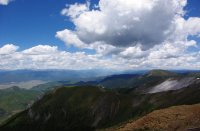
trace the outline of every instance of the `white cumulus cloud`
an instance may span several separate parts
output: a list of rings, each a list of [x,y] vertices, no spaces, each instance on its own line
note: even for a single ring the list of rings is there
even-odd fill
[[[150,50],[143,51],[138,47],[132,47],[128,48],[120,54],[116,54],[111,57],[105,57],[99,54],[95,54],[91,55],[84,52],[77,52],[73,53],[65,51],[59,50],[57,46],[40,45],[23,50],[18,50],[19,47],[11,44],[7,44],[0,48],[0,69],[7,69],[11,70],[18,69],[73,69],[77,70],[84,69],[101,69],[99,68],[109,69],[126,70],[131,69],[164,68],[168,69],[179,68],[184,68],[195,69],[200,68],[200,52],[192,53],[187,55],[178,48],[174,48],[169,44],[163,45],[162,50],[158,50],[158,48],[154,48]]]
[[[8,44],[4,45],[4,46],[0,48],[0,55],[12,54],[13,53],[18,50],[19,47],[12,44]]]
[[[71,19],[75,26],[75,30],[66,29],[62,31],[57,32],[57,37],[63,40],[63,37],[67,39],[74,38],[76,35],[76,41],[72,41],[75,46],[80,45],[80,43],[88,44],[92,44],[100,41],[105,43],[111,45],[118,47],[127,47],[131,46],[140,45],[144,49],[148,49],[167,40],[170,35],[174,32],[176,24],[175,22],[177,17],[180,17],[184,15],[183,7],[187,4],[186,0],[124,0],[99,0],[99,9],[97,10],[93,9],[89,10],[88,4],[79,4],[69,5],[61,11],[62,15],[65,15]],[[73,44],[65,40],[64,40],[68,44]],[[67,35],[71,33],[71,37]],[[68,34],[65,34],[67,30]]]
[[[0,5],[7,5],[13,0],[0,0]]]
[[[2,47],[0,47],[0,69],[7,69],[11,70],[20,69],[77,69],[75,70],[84,69],[98,69],[103,67],[106,68],[119,69],[119,64],[121,64],[120,62],[116,61],[111,61],[108,59],[102,58],[101,56],[97,55],[89,55],[84,52],[80,52],[72,53],[65,51],[58,50],[58,46],[40,45],[31,48],[20,51],[17,50],[18,48],[19,47],[11,44],[7,44]],[[127,67],[122,67],[125,68],[129,68]]]
[[[93,6],[88,3],[82,4],[76,3],[71,5],[67,5],[60,13],[68,17],[74,25],[75,29],[64,29],[56,32],[56,37],[63,41],[68,46],[74,46],[80,49],[73,53],[67,51],[59,50],[57,46],[40,45],[23,50],[18,50],[18,46],[11,44],[7,44],[1,47],[0,48],[0,69],[64,69],[92,69],[97,68],[120,69],[124,70],[129,69],[150,69],[154,68],[173,69],[200,69],[200,47],[198,41],[194,39],[189,39],[190,36],[197,37],[197,40],[200,35],[200,17],[190,17],[187,19],[184,18],[184,14],[188,12],[184,10],[188,0],[100,0],[98,4],[92,9]],[[88,53],[83,49],[89,49],[95,51],[95,53]],[[189,50],[190,47],[195,50]]]
[[[188,48],[192,47],[198,50],[200,49],[198,41],[189,39],[190,36],[199,37],[200,33],[200,17],[190,17],[186,20],[184,16],[188,11],[183,9],[187,4],[187,0],[100,0],[98,4],[90,7],[89,3],[81,4],[76,3],[71,5],[67,5],[61,12],[61,14],[69,18],[75,27],[73,30],[69,29],[65,29],[57,32],[56,37],[64,41],[66,45],[72,45],[78,48],[84,48],[96,50],[96,55],[106,58],[114,63],[115,61],[119,67],[123,65],[130,69],[137,68],[191,68],[196,69],[200,68],[200,62],[199,51],[188,51]]]

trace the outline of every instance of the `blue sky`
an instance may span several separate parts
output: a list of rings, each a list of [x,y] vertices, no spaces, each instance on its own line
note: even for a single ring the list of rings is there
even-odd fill
[[[188,0],[188,3],[186,7],[185,8],[188,12],[186,16],[193,17],[199,17],[200,15],[199,11],[200,13],[200,8],[199,4],[200,6],[200,1],[198,0]]]
[[[62,50],[66,50],[74,52],[79,49],[66,47],[64,43],[55,37],[55,32],[56,32],[65,28],[71,29],[75,28],[73,24],[69,19],[65,17],[60,14],[61,9],[65,7],[66,4],[81,3],[85,3],[85,0],[29,0],[16,0],[7,6],[0,6],[0,47],[7,43],[14,43],[19,45],[21,50],[35,46],[39,44],[43,44],[54,45],[58,46]],[[186,19],[191,16],[194,17],[200,17],[200,0],[189,0],[187,6],[184,8],[188,11],[185,17]],[[92,4],[97,4],[99,0],[92,0]]]
[[[0,69],[12,69],[15,62],[19,61],[17,69],[26,68],[41,68],[38,66],[42,60],[36,60],[31,56],[25,60],[22,56],[26,52],[32,53],[33,51],[42,53],[37,56],[43,56],[48,51],[56,51],[60,53],[54,56],[50,53],[52,60],[62,56],[62,51],[69,55],[63,65],[61,64],[59,68],[62,67],[65,69],[76,63],[75,69],[83,69],[77,57],[82,53],[81,59],[86,59],[82,61],[91,63],[91,60],[94,64],[88,68],[100,68],[103,66],[108,66],[108,68],[132,69],[155,68],[199,68],[200,64],[198,63],[200,51],[199,45],[200,41],[199,19],[200,17],[200,0],[188,0],[186,5],[182,5],[181,1],[178,5],[180,9],[176,9],[169,4],[163,9],[159,7],[153,7],[153,9],[161,11],[162,16],[161,17],[157,11],[154,15],[146,12],[148,5],[152,6],[150,0],[141,0],[143,8],[136,5],[139,3],[135,0],[130,1],[126,0],[124,2],[120,0],[101,0],[101,5],[98,4],[100,0],[92,0],[88,1],[84,0],[14,0],[5,5],[1,5],[1,1],[9,1],[7,0],[0,0],[0,56],[3,51],[2,62],[5,57],[5,49],[8,50],[9,58],[14,62],[9,63],[5,60],[4,64],[0,64]],[[171,42],[171,36],[160,35],[170,27],[174,26],[169,24],[173,21],[177,13],[179,18],[184,20],[187,29],[181,29],[176,39],[175,37]],[[61,61],[65,61],[64,57],[62,60],[59,60],[52,65],[44,58],[43,63],[47,64],[41,69],[49,68],[58,68],[55,65],[59,65]],[[134,20],[130,21],[129,16],[124,17],[115,15],[122,13],[123,10],[133,12]],[[147,19],[145,24],[143,25],[136,22],[141,19]],[[112,10],[113,4],[117,4],[122,11],[115,10],[115,5]],[[176,58],[181,61],[173,64],[170,63]],[[116,26],[112,25],[112,20],[115,21],[115,20],[119,21]],[[184,56],[189,60],[183,64],[182,58]],[[182,10],[186,11],[186,15],[178,14]],[[166,13],[172,8],[174,8],[175,12]],[[100,9],[100,11],[94,8],[94,5],[98,5]],[[102,21],[100,13],[106,16]],[[143,18],[143,14],[149,15],[149,18]],[[17,54],[22,55],[16,58],[12,58]],[[61,10],[67,10],[67,12],[61,14]],[[162,65],[163,61],[167,61],[167,65]],[[121,67],[124,63],[128,63],[126,67]],[[87,7],[87,2],[90,3],[90,8]],[[126,29],[124,31],[118,30],[118,28]],[[153,21],[154,25],[147,25]],[[119,31],[117,35],[115,37],[115,31]],[[171,34],[176,33],[169,29]],[[189,67],[189,63],[193,64],[193,66]],[[163,0],[159,0],[159,1],[161,5]],[[128,1],[131,6],[127,6]],[[95,18],[91,15],[95,13]],[[125,22],[125,25],[119,24],[124,22]],[[86,11],[86,17],[83,17],[85,13]],[[157,21],[159,29],[157,29]],[[179,34],[182,38],[178,38]],[[94,20],[90,21],[89,22],[90,18]],[[133,10],[135,7],[137,10]],[[110,18],[111,22],[108,22]],[[139,16],[136,15],[138,12]],[[139,28],[134,27],[135,25]],[[113,13],[114,15],[109,15]],[[167,21],[166,23],[162,21]],[[175,47],[180,46],[180,48]]]
[[[55,38],[55,34],[56,32],[65,28],[69,28],[70,29],[74,28],[73,23],[70,22],[68,18],[65,17],[60,14],[62,8],[63,9],[64,8],[66,4],[80,3],[84,3],[86,1],[84,0],[15,0],[15,1],[6,6],[0,6],[0,46],[2,46],[6,43],[14,43],[18,45],[22,50],[28,48],[41,44],[55,45],[59,47],[60,49],[65,50],[73,51],[77,49],[73,48],[67,49],[64,43],[61,41]],[[96,3],[95,0],[92,1]]]
[[[73,28],[73,24],[67,18],[63,17],[60,13],[61,9],[65,7],[66,4],[80,3],[84,3],[86,0],[16,0],[7,6],[0,6],[0,46],[6,43],[16,43],[22,49],[28,48],[40,44],[48,44],[57,45],[61,49],[66,50],[66,46],[63,42],[55,38],[55,32],[64,28]],[[184,9],[188,10],[187,16],[200,16],[200,0],[189,0],[186,8]],[[98,3],[98,0],[92,0],[93,3]]]

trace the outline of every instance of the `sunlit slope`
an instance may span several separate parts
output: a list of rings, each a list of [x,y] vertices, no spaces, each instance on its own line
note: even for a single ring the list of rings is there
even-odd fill
[[[6,119],[10,116],[20,111],[24,110],[27,106],[35,101],[39,95],[39,92],[27,90],[21,89],[17,87],[12,87],[7,89],[1,90],[0,91],[0,122],[1,122]]]
[[[165,109],[153,111],[153,112],[135,121],[130,121],[125,123],[118,127],[107,129],[107,131],[139,131],[137,130],[144,131],[169,131],[187,131],[188,129],[192,129],[199,128],[200,131],[200,104],[195,104],[197,105],[188,105],[176,106]]]

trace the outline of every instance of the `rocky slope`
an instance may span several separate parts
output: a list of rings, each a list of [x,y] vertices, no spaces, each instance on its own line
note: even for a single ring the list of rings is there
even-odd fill
[[[158,131],[186,131],[190,129],[192,130],[193,129],[200,130],[200,104],[195,104],[197,105],[188,105],[176,106],[165,109],[153,111],[153,112],[135,121],[130,121],[125,123],[118,127],[107,129],[105,130],[108,131],[135,131],[141,130]]]

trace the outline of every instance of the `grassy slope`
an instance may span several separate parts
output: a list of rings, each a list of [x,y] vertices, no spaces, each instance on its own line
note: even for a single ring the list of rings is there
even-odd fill
[[[51,93],[44,96],[43,98],[33,105],[31,109],[27,110],[18,117],[14,117],[10,119],[10,120],[6,125],[8,128],[15,129],[19,128],[21,130],[25,129],[34,130],[44,130],[57,129],[64,130],[62,129],[69,130],[81,130],[85,129],[89,130],[93,130],[93,126],[104,126],[115,122],[119,119],[122,120],[116,114],[118,111],[122,113],[123,116],[126,116],[129,111],[125,111],[131,109],[130,106],[132,104],[127,101],[129,100],[124,98],[121,102],[117,94],[113,92],[108,91],[98,88],[88,86],[90,87],[84,87],[62,88],[58,89]],[[123,103],[123,108],[119,107],[119,102]],[[32,117],[30,116],[30,112],[35,115]],[[48,118],[49,114],[52,117]],[[129,106],[126,108],[124,107]],[[44,125],[41,124],[44,123]]]
[[[120,94],[114,91],[104,89],[92,86],[76,87],[67,88],[65,87],[57,89],[50,93],[46,95],[40,100],[34,104],[31,108],[11,118],[0,130],[19,129],[22,131],[26,129],[33,130],[46,130],[50,129],[71,130],[80,130],[84,128],[88,130],[93,130],[93,127],[98,128],[103,128],[118,124],[124,121],[131,119],[136,119],[147,114],[156,109],[161,109],[175,105],[192,104],[200,103],[200,84],[195,84],[187,88],[175,91],[170,91],[161,93],[151,94],[146,95],[128,94]]]
[[[117,131],[115,130],[122,131],[127,131],[132,130],[130,131],[139,130],[159,131],[161,130],[164,131],[186,131],[187,129],[194,128],[200,128],[200,104],[195,104],[197,105],[188,105],[176,106],[160,110],[153,111],[153,112],[135,121],[130,121],[118,127],[108,129],[105,131]]]
[[[195,84],[190,87],[175,91],[171,91],[153,94],[138,94],[138,90],[126,89],[115,91],[117,90],[109,90],[103,89],[96,87],[90,86],[67,88],[66,87],[57,89],[46,95],[29,109],[19,114],[12,117],[4,127],[8,129],[16,126],[20,128],[20,123],[26,124],[27,128],[32,128],[32,126],[27,126],[30,124],[37,125],[44,122],[50,127],[44,126],[41,128],[36,126],[38,129],[36,130],[42,130],[42,128],[59,128],[61,129],[66,128],[70,129],[87,128],[87,129],[100,128],[108,127],[130,119],[136,119],[156,109],[161,109],[172,106],[176,105],[189,104],[195,104],[200,102],[200,84]],[[135,84],[134,85],[140,88],[139,91],[140,93],[142,88],[146,88],[159,83],[163,81],[169,77],[181,77],[176,74],[160,70],[154,70],[143,76],[137,77],[130,77],[126,86]],[[127,83],[126,79],[116,78],[118,79],[112,79],[108,79],[108,84],[117,84],[115,82],[116,80],[120,83]],[[45,90],[47,89],[51,89],[51,84],[45,86]],[[30,110],[35,112],[33,116],[34,117],[30,117]],[[56,121],[62,124],[56,126],[55,121]],[[61,83],[55,83],[58,87]],[[84,121],[85,123],[80,125],[81,121]],[[69,116],[65,117],[66,111]],[[40,86],[39,88],[35,88],[35,90],[40,90]],[[0,109],[0,114],[4,111]],[[47,118],[51,120],[46,121]],[[32,97],[30,94],[30,100]],[[31,121],[34,119],[36,121]],[[10,101],[9,99],[6,100]]]
[[[52,90],[65,84],[70,84],[70,82],[68,81],[59,81],[57,82],[51,82],[39,85],[34,87],[30,90],[27,90],[19,88],[15,86],[10,88],[0,90],[0,123],[1,123],[7,119],[14,114],[16,114],[16,113],[26,109],[28,105],[32,103],[40,96],[46,92],[48,92]]]
[[[28,105],[28,104],[33,103],[33,102],[37,97],[39,95],[38,92],[21,89],[15,87],[13,88],[6,89],[4,90],[0,90],[0,108],[1,112],[0,117],[0,123],[6,119],[10,116],[20,111],[25,109]]]

